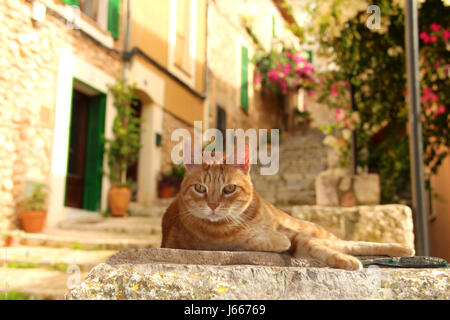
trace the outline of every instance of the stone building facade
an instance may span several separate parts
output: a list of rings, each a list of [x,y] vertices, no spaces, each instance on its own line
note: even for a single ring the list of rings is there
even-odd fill
[[[0,182],[0,230],[18,225],[14,207],[22,195],[27,181],[38,181],[51,185],[52,154],[66,151],[54,149],[55,125],[57,120],[58,89],[62,52],[70,52],[71,58],[75,57],[90,67],[100,70],[107,77],[112,79],[119,75],[122,67],[122,59],[115,49],[116,43],[106,30],[97,29],[96,25],[88,25],[85,30],[73,28],[64,17],[65,4],[59,1],[40,1],[48,6],[45,20],[41,22],[34,21],[32,17],[33,11],[32,1],[13,0],[0,3],[0,33],[1,37],[0,46]]]
[[[298,40],[286,27],[285,18],[274,0],[167,0],[100,0],[96,1],[60,0],[9,0],[0,2],[0,140],[0,231],[18,226],[17,203],[34,182],[46,183],[49,188],[47,226],[52,227],[69,215],[87,214],[92,211],[101,212],[107,208],[107,194],[110,184],[106,176],[101,174],[101,168],[107,170],[107,159],[98,152],[101,148],[101,137],[111,138],[115,110],[108,86],[122,77],[136,84],[141,108],[142,132],[140,137],[142,146],[136,167],[137,191],[135,202],[149,206],[157,195],[157,179],[160,172],[168,171],[171,166],[170,153],[176,142],[171,141],[171,134],[175,129],[184,128],[192,133],[194,121],[202,121],[204,129],[217,127],[220,108],[221,124],[227,128],[276,128],[280,125],[276,115],[280,101],[260,94],[253,86],[253,65],[250,60],[257,48],[242,23],[242,16],[252,19],[254,31],[267,50],[280,39],[296,44]],[[80,197],[72,200],[80,203],[68,205],[67,195],[74,194],[69,183],[73,162],[79,160],[95,171],[94,188],[83,182],[78,186]],[[247,111],[241,107],[242,46],[246,48],[249,58],[247,62],[249,106]],[[83,156],[73,150],[72,137],[81,136],[92,146],[82,148]],[[97,128],[93,136],[89,136],[93,129],[74,130],[77,116],[87,128]],[[88,204],[82,197],[92,191],[95,195]]]
[[[265,50],[269,50],[274,45],[282,41],[298,47],[299,40],[286,27],[286,22],[275,2],[270,0],[255,0],[249,1],[229,0],[225,1],[211,1],[208,8],[208,117],[209,127],[217,127],[220,122],[224,123],[226,128],[240,128],[244,129],[253,128],[280,128],[279,112],[280,108],[280,100],[270,95],[262,95],[261,91],[253,85],[254,65],[251,61],[256,51],[257,47],[245,27],[244,20],[251,21],[252,31],[261,43]],[[249,100],[248,109],[241,105],[241,78],[242,68],[246,68],[248,76],[248,94]],[[242,51],[243,47],[248,53],[248,62],[243,61]],[[223,32],[223,30],[230,30],[230,32]]]

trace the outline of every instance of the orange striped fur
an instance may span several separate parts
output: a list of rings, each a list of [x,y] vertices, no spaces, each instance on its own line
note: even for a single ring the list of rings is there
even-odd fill
[[[298,220],[276,208],[270,203],[260,197],[254,189],[249,174],[249,164],[240,165],[208,164],[189,166],[181,187],[181,191],[165,212],[162,223],[163,236],[161,247],[197,250],[232,250],[282,252],[288,251],[294,257],[310,257],[325,263],[331,267],[350,270],[360,270],[362,266],[359,260],[351,255],[370,255],[409,256],[414,255],[414,249],[402,244],[377,243],[341,240],[320,226],[310,222]],[[225,193],[224,186],[235,185],[235,191],[229,194]],[[205,186],[204,192],[198,192],[198,185]]]

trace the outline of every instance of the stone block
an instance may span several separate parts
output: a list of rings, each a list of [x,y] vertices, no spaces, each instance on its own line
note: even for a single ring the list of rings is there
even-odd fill
[[[292,216],[304,220],[319,224],[337,236],[345,240],[366,241],[389,243],[403,243],[414,247],[414,238],[412,212],[408,206],[402,205],[377,205],[373,206],[358,206],[346,208],[340,207],[318,206],[293,206],[291,210]]]
[[[254,252],[216,252],[167,249],[132,249],[114,255],[105,263],[100,264],[93,268],[81,285],[66,294],[66,299],[74,300],[89,299],[101,300],[118,299],[135,299],[139,300],[152,299],[205,299],[240,299],[244,300],[289,299],[440,299],[446,300],[450,299],[450,269],[410,269],[370,268],[359,271],[346,271],[322,267],[313,261],[305,259],[292,259],[285,254]]]
[[[315,179],[316,199],[316,204],[326,206],[339,206],[339,201],[338,194],[336,189],[336,185],[338,180],[334,175],[328,174],[321,174]]]
[[[380,203],[380,185],[379,176],[376,174],[363,174],[354,176],[353,189],[357,200],[359,204],[364,204],[369,205],[376,204]]]

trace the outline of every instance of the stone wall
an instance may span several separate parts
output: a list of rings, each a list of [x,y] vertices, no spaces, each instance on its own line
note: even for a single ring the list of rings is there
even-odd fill
[[[19,0],[9,0],[0,2],[0,34],[2,38],[0,42],[0,202],[0,229],[5,229],[16,225],[15,204],[22,194],[25,182],[30,180],[48,183],[51,159],[58,72],[59,55],[60,49],[69,47],[77,56],[114,77],[119,74],[122,63],[120,57],[112,51],[100,46],[77,30],[71,29],[62,21],[47,12],[45,19],[40,25],[31,23],[31,1]],[[50,1],[61,5],[61,1]]]
[[[316,204],[324,206],[337,206],[350,207],[358,205],[374,205],[380,203],[380,180],[378,175],[365,173],[354,175],[345,169],[339,168],[334,168],[322,172],[318,175],[315,181],[316,197]]]
[[[253,184],[257,192],[265,199],[279,206],[294,205],[314,205],[316,196],[314,183],[317,176],[327,168],[327,147],[323,145],[322,141],[324,136],[318,129],[314,129],[301,132],[296,132],[293,136],[286,138],[284,137],[280,144],[279,155],[279,170],[277,174],[264,176],[260,174],[259,166],[252,167],[251,173]]]

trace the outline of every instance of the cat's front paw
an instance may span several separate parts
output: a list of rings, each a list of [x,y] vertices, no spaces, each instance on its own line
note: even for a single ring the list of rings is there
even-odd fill
[[[290,240],[285,234],[277,232],[272,241],[273,250],[271,251],[278,252],[284,252],[289,250],[291,246],[291,242]]]
[[[357,271],[362,270],[362,263],[356,258],[352,256],[339,253],[336,254],[326,259],[326,262],[329,266],[338,268],[340,269]]]
[[[414,256],[415,254],[415,249],[412,247],[408,245],[404,244],[392,244],[391,251],[390,249],[389,256],[396,257],[407,257]]]

